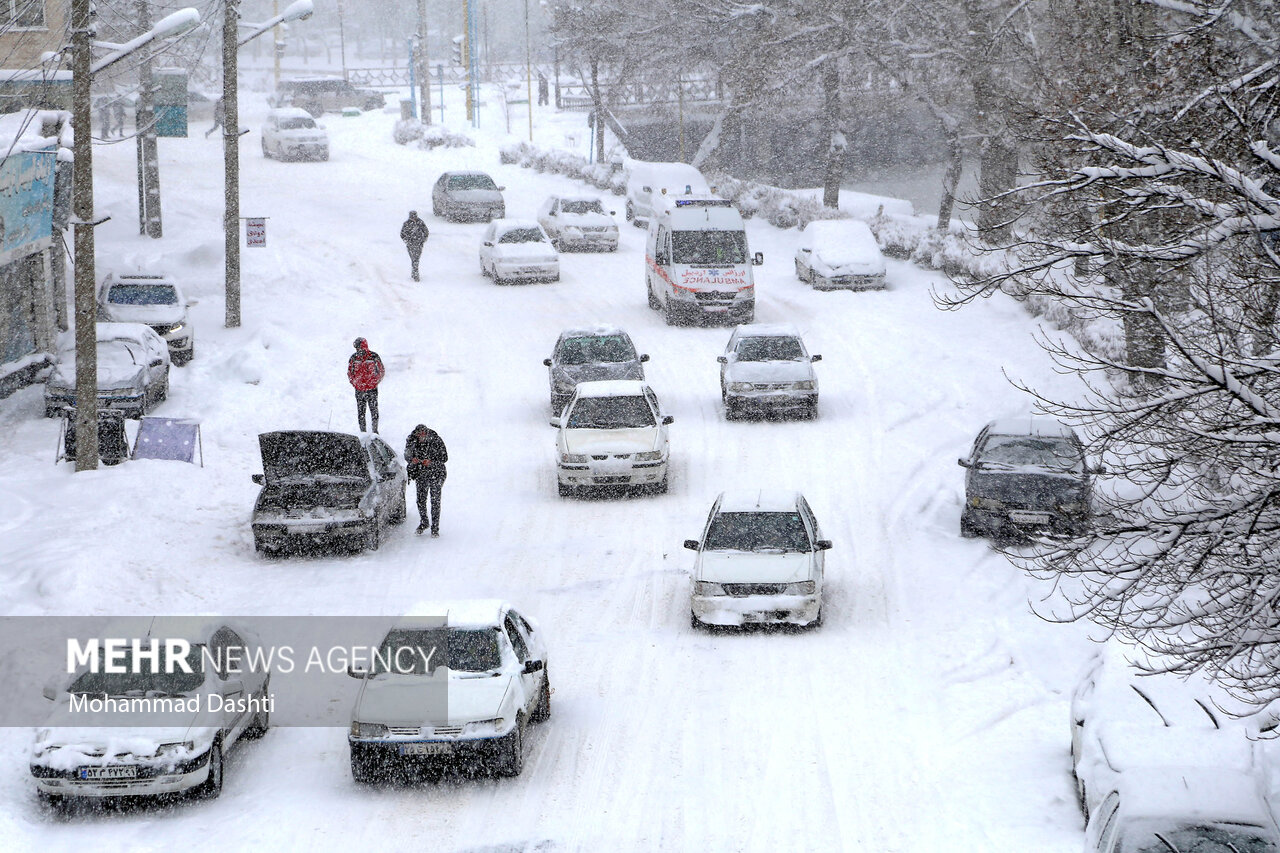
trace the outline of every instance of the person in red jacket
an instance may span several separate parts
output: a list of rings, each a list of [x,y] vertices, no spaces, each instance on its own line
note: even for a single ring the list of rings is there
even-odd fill
[[[377,386],[385,375],[385,368],[379,355],[369,349],[366,339],[360,336],[354,340],[355,351],[349,359],[348,378],[355,391],[359,429],[363,433],[366,429],[365,409],[368,408],[373,432],[378,433],[378,395]]]

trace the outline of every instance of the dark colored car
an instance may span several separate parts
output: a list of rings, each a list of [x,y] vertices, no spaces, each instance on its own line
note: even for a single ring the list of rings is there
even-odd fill
[[[572,397],[578,382],[617,379],[644,380],[643,362],[650,360],[647,354],[637,354],[634,344],[625,331],[611,326],[568,329],[560,334],[550,358],[544,359],[543,364],[548,367],[551,407],[555,414],[559,414]]]
[[[476,171],[448,171],[441,174],[433,186],[432,193],[432,211],[435,216],[455,221],[464,220],[488,221],[505,218],[505,202],[501,192],[506,188],[498,186],[487,173]]]
[[[315,77],[279,80],[275,94],[268,100],[273,107],[295,106],[306,110],[317,119],[327,111],[340,111],[347,107],[357,107],[362,110],[380,109],[385,106],[385,97],[380,91],[356,87],[342,77]]]
[[[395,452],[376,435],[312,431],[285,431],[260,434],[259,439],[264,473],[253,475],[253,481],[263,486],[253,509],[252,526],[256,551],[267,553],[293,552],[308,546],[343,545],[356,549],[378,549],[386,526],[400,523],[406,518],[406,472]]]
[[[1072,429],[1051,418],[1026,418],[991,422],[979,434],[968,457],[959,459],[958,464],[966,468],[965,499],[960,525],[962,537],[991,536],[1012,536],[1029,533],[1046,533],[1056,535],[1079,535],[1087,530],[1091,512],[1091,476],[1105,471],[1087,466],[1081,441]]]

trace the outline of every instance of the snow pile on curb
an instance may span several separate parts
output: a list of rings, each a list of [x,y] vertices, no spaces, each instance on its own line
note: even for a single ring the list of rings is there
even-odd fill
[[[618,195],[625,194],[626,174],[616,163],[590,163],[582,156],[558,149],[546,149],[537,147],[525,141],[502,146],[499,151],[500,163],[513,164],[543,173],[559,174],[583,181],[602,190]]]
[[[425,125],[417,119],[401,119],[396,122],[393,132],[393,139],[397,144],[404,145],[416,140],[419,148],[428,149],[439,147],[457,148],[462,147],[475,147],[475,141],[464,134],[455,133],[439,125]]]

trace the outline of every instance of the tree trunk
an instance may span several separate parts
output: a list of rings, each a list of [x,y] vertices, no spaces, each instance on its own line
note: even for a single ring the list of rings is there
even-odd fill
[[[1166,367],[1165,336],[1162,328],[1154,316],[1147,311],[1127,311],[1123,316],[1127,363],[1137,369],[1162,369]],[[1113,261],[1107,268],[1106,277],[1109,283],[1118,286],[1125,300],[1129,302],[1140,303],[1146,300],[1156,303],[1155,289],[1158,273],[1157,266],[1149,262],[1131,262],[1125,267],[1118,266],[1119,262]],[[1153,377],[1136,384],[1149,386],[1159,383]]]
[[[977,227],[982,240],[989,244],[999,244],[1008,240],[1011,232],[1011,222],[1015,215],[1015,207],[1011,198],[1005,195],[1015,187],[1018,171],[1018,151],[998,135],[989,135],[984,139],[981,149]]]
[[[604,119],[605,110],[603,100],[601,96],[598,79],[598,68],[599,62],[596,58],[591,61],[591,94],[595,111],[596,162],[603,163],[605,154]]]
[[[837,57],[830,57],[823,64],[824,109],[823,116],[828,143],[825,168],[823,191],[823,206],[835,209],[839,207],[839,191],[844,169],[846,141],[841,129],[840,79],[839,61]]]
[[[958,127],[949,127],[945,129],[950,156],[948,166],[943,178],[943,194],[941,199],[937,224],[937,229],[942,232],[948,232],[954,206],[956,189],[962,173],[963,161],[963,148]]]

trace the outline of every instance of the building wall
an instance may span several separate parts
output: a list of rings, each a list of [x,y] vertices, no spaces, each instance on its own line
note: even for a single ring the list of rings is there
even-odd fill
[[[70,0],[41,0],[45,7],[45,27],[41,29],[19,29],[6,27],[0,34],[0,65],[7,69],[33,69],[39,67],[41,53],[48,51],[58,51],[69,41],[68,26]]]

